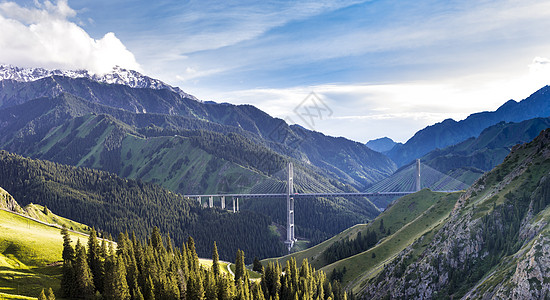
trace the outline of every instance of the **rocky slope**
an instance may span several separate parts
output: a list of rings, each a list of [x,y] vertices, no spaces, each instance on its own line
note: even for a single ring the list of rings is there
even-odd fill
[[[544,299],[550,293],[550,265],[547,257],[550,246],[550,171],[550,130],[545,130],[530,143],[515,147],[502,164],[480,178],[457,202],[448,220],[429,242],[421,238],[399,254],[377,277],[366,282],[360,296],[365,299],[376,298],[408,299],[413,298],[436,299],[463,297],[467,299]]]
[[[0,209],[3,209],[14,212],[21,213],[23,212],[22,208],[19,205],[11,195],[1,187],[0,188]]]

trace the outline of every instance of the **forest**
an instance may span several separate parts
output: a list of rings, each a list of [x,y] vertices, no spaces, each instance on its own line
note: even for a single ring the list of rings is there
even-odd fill
[[[285,247],[269,228],[272,223],[269,217],[250,211],[243,211],[236,214],[218,209],[203,209],[195,201],[187,200],[183,196],[164,189],[157,185],[137,180],[124,179],[107,172],[84,168],[78,168],[45,161],[29,159],[0,150],[0,181],[5,189],[23,206],[32,203],[40,203],[60,215],[96,228],[101,235],[109,234],[115,235],[119,232],[134,232],[138,238],[143,239],[150,235],[154,226],[159,227],[162,232],[166,232],[179,245],[190,236],[196,237],[197,254],[208,257],[213,240],[220,242],[220,257],[226,260],[231,259],[237,249],[241,249],[252,255],[262,258],[279,256],[285,253]]]
[[[72,246],[68,230],[64,227],[61,232],[64,241],[63,248],[63,271],[60,295],[72,299],[115,299],[119,300],[162,299],[233,299],[237,300],[268,299],[284,299],[325,300],[354,299],[353,295],[348,295],[340,286],[339,282],[330,282],[322,271],[317,271],[304,260],[299,268],[294,259],[287,261],[283,269],[279,263],[271,263],[264,268],[260,265],[261,280],[251,280],[245,266],[245,253],[241,250],[237,250],[235,260],[235,272],[233,276],[221,271],[216,242],[212,247],[212,266],[207,268],[200,264],[193,238],[189,237],[181,248],[175,247],[169,237],[163,238],[158,228],[154,227],[151,235],[144,244],[133,234],[119,233],[115,251],[113,243],[104,239],[100,241],[93,229],[86,248],[78,240],[76,247]]]

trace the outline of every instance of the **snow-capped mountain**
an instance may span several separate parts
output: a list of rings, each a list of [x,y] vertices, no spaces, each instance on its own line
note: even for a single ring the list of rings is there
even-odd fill
[[[130,70],[115,66],[111,72],[102,75],[92,74],[86,70],[50,70],[42,68],[23,68],[5,64],[0,64],[0,80],[13,80],[21,82],[29,82],[52,76],[61,76],[73,78],[87,78],[101,83],[125,85],[134,88],[167,89],[178,94],[182,97],[199,101],[197,98],[181,90],[180,88],[171,86],[161,81],[144,75],[136,71]]]

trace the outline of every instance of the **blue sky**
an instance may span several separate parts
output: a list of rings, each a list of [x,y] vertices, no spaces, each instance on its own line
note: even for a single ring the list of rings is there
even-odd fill
[[[315,123],[310,129],[363,142],[386,135],[398,141],[405,141],[421,128],[448,118],[461,119],[474,112],[495,109],[510,98],[521,100],[550,81],[550,40],[546,32],[550,25],[550,1],[215,1],[94,1],[70,0],[54,2],[8,1],[0,2],[0,25],[5,28],[0,35],[0,62],[22,65],[64,68],[87,68],[101,73],[116,64],[135,69],[174,85],[204,100],[253,104],[274,116],[300,122],[293,110],[313,91],[334,111],[331,116]]]

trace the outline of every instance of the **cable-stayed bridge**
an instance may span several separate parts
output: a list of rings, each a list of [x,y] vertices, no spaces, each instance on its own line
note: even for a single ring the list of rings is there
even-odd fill
[[[208,207],[214,207],[214,199],[220,199],[221,209],[226,209],[226,199],[232,200],[232,211],[235,212],[239,211],[239,199],[268,198],[286,198],[287,202],[287,208],[286,212],[287,222],[287,237],[285,243],[290,251],[296,240],[294,232],[295,225],[294,218],[294,200],[303,198],[328,197],[372,197],[389,196],[398,197],[408,195],[419,191],[423,188],[429,188],[436,191],[443,192],[453,192],[465,189],[469,186],[462,182],[421,163],[418,158],[415,163],[401,169],[396,172],[391,176],[370,187],[367,191],[361,192],[320,192],[298,193],[294,193],[294,174],[292,162],[288,164],[286,183],[286,192],[282,193],[227,193],[192,195],[184,195],[186,198],[195,199],[202,205],[202,199],[208,199]],[[271,185],[262,187],[263,190],[278,190],[285,185],[278,185],[275,183],[271,183]],[[318,190],[319,187],[310,187],[309,190]]]

